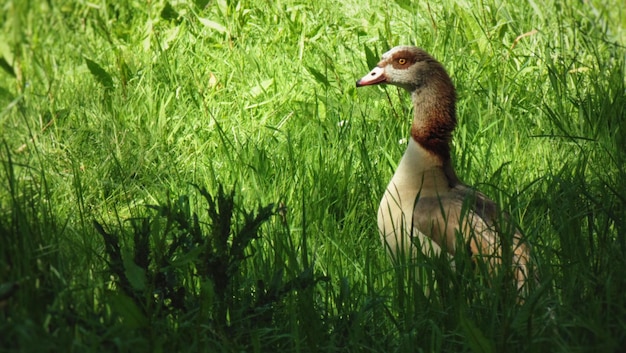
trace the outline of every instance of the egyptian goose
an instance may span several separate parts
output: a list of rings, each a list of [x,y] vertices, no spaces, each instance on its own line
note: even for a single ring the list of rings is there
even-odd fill
[[[449,76],[442,65],[422,49],[411,46],[398,46],[385,53],[375,68],[356,83],[357,87],[380,84],[392,84],[410,92],[414,108],[414,116],[407,148],[382,198],[378,212],[378,227],[382,241],[393,257],[401,250],[411,248],[411,257],[417,253],[416,245],[420,245],[423,253],[445,251],[454,255],[458,234],[463,235],[463,243],[471,252],[473,259],[483,258],[493,271],[501,261],[503,243],[513,248],[508,253],[512,257],[514,274],[519,291],[526,284],[529,262],[529,246],[522,240],[520,232],[515,228],[513,238],[507,242],[499,234],[501,217],[497,205],[483,194],[463,185],[456,175],[451,163],[450,142],[456,123],[455,100],[455,89]]]

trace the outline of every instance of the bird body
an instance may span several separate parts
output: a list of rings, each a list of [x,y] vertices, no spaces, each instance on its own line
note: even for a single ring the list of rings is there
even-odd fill
[[[524,242],[518,229],[514,227],[512,238],[508,241],[502,237],[502,221],[497,205],[483,194],[468,187],[459,181],[451,164],[450,143],[456,123],[455,101],[456,97],[454,86],[443,66],[422,49],[410,46],[400,46],[392,49],[383,55],[377,66],[367,75],[357,82],[357,87],[379,84],[391,84],[403,88],[411,94],[414,116],[411,128],[411,135],[405,152],[382,198],[378,212],[378,227],[383,243],[392,256],[408,250],[414,257],[419,246],[424,254],[431,252],[437,254],[444,250],[450,254],[455,254],[459,234],[473,257],[484,259],[494,271],[501,262],[503,246],[510,246],[511,251],[505,252],[510,254],[518,289],[522,288],[526,282],[530,247]]]

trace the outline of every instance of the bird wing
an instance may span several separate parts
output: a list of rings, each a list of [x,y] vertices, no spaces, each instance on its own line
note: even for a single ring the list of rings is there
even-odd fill
[[[459,184],[443,195],[427,197],[418,199],[414,208],[413,219],[413,227],[421,233],[425,234],[443,249],[451,254],[456,253],[456,247],[461,236],[465,248],[469,250],[473,258],[480,258],[490,265],[490,269],[495,270],[500,263],[503,255],[511,256],[515,275],[519,288],[526,283],[529,258],[529,245],[522,241],[520,230],[512,223],[507,215],[501,212],[496,204],[485,195],[464,185]],[[511,251],[501,251],[505,247]]]

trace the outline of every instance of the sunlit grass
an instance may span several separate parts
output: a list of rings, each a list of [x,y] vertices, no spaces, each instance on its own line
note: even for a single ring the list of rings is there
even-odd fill
[[[482,351],[618,351],[626,342],[626,282],[622,272],[626,250],[624,121],[626,102],[623,8],[618,2],[551,2],[443,1],[343,2],[256,1],[128,2],[7,2],[0,16],[0,180],[0,350],[13,351],[276,351]],[[381,53],[398,44],[417,44],[442,61],[457,86],[459,125],[454,135],[453,158],[459,177],[495,199],[521,227],[533,250],[541,281],[521,305],[499,285],[485,286],[472,271],[450,271],[446,259],[429,259],[396,266],[387,258],[377,233],[375,215],[383,191],[404,149],[411,113],[407,95],[390,86],[357,91],[353,83],[370,69]],[[194,185],[204,187],[215,197],[220,185],[234,192],[236,214],[274,203],[276,214],[263,224],[259,238],[249,243],[233,289],[233,302],[247,303],[257,312],[231,314],[244,322],[213,321],[206,310],[211,277],[203,277],[191,266],[178,268],[170,288],[185,288],[188,308],[166,315],[147,310],[132,316],[143,305],[155,305],[155,297],[137,282],[132,295],[124,293],[96,223],[119,235],[127,272],[138,273],[128,259],[136,245],[137,219],[165,222],[150,206],[188,204],[187,216],[197,213],[203,225],[212,225],[205,200]],[[153,257],[171,248],[155,241],[163,229],[151,229]],[[266,308],[249,304],[282,290]],[[192,263],[198,252],[177,253]],[[415,265],[427,275],[416,282]],[[150,266],[148,272],[170,271]]]

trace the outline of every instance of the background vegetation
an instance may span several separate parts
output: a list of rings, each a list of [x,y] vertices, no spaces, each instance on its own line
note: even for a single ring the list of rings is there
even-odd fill
[[[497,352],[618,352],[626,345],[626,213],[626,113],[626,13],[620,1],[379,1],[145,1],[2,1],[0,15],[0,350],[10,352],[186,351],[391,352],[446,351]],[[522,304],[502,286],[484,286],[471,271],[451,272],[444,259],[423,259],[415,265],[425,273],[419,282],[405,265],[393,265],[384,254],[374,220],[379,199],[403,151],[411,115],[407,96],[391,87],[355,89],[354,81],[369,71],[381,53],[398,44],[418,44],[445,64],[457,87],[459,123],[454,142],[454,163],[461,178],[496,199],[518,222],[533,245],[541,280]]]

